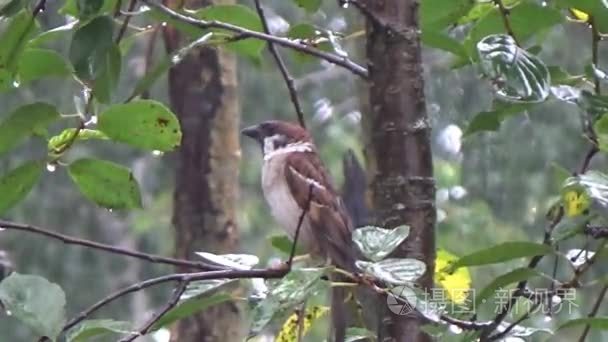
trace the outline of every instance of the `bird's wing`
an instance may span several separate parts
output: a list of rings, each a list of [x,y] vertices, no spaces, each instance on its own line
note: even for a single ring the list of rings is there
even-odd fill
[[[310,196],[310,203],[308,215],[311,231],[326,257],[329,257],[334,264],[350,271],[354,270],[354,253],[351,238],[351,223],[342,201],[334,189],[323,165],[316,153],[308,152],[291,153],[286,159],[285,168],[286,180],[289,188],[299,207],[303,209],[307,207],[307,202]]]

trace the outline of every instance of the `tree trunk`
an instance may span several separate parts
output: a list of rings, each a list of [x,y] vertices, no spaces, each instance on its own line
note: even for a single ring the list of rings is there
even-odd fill
[[[423,288],[431,288],[433,280],[435,248],[434,241],[434,228],[436,216],[434,201],[435,196],[430,139],[430,124],[425,109],[424,86],[421,61],[421,50],[417,18],[418,0],[391,0],[377,1],[369,0],[360,4],[368,12],[367,31],[367,55],[370,72],[369,94],[370,112],[364,115],[367,139],[366,154],[371,193],[371,203],[376,224],[390,229],[403,224],[409,225],[411,229],[408,239],[393,253],[392,257],[404,257],[422,260],[427,266],[427,271],[418,281]],[[420,330],[422,322],[415,314],[397,315],[387,310],[386,298],[379,298],[378,307],[382,316],[379,326],[380,341],[421,341],[429,338]]]
[[[196,49],[178,65],[172,68],[169,74],[169,91],[171,106],[180,119],[183,135],[182,143],[177,153],[173,221],[176,231],[176,258],[193,258],[198,250],[215,253],[229,253],[237,250],[238,236],[236,221],[236,202],[238,194],[238,172],[240,153],[238,129],[239,123],[239,108],[237,96],[236,58],[221,48],[205,48]],[[213,307],[191,318],[179,321],[171,330],[171,341],[189,342],[218,341],[224,342],[243,341],[242,309],[234,302]],[[164,31],[164,40],[169,53],[188,43],[175,29],[167,27]],[[182,4],[190,9],[217,3],[233,3],[233,1],[171,0],[168,5]]]

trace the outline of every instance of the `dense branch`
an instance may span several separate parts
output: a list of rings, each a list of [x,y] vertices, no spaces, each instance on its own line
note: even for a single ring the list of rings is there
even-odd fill
[[[294,80],[290,74],[284,62],[275,46],[272,42],[267,42],[268,48],[274,59],[284,79],[290,95],[291,100],[294,106],[300,125],[304,128],[306,128],[303,111],[302,110],[294,83]],[[265,16],[263,8],[259,0],[254,0],[258,14],[262,23],[263,29],[266,34],[271,34],[266,17]]]
[[[367,80],[368,74],[368,70],[346,57],[323,51],[308,45],[286,38],[276,36],[269,34],[246,29],[232,24],[214,20],[212,21],[199,20],[179,13],[153,0],[142,0],[143,2],[174,19],[187,24],[204,29],[216,28],[226,30],[235,33],[240,39],[253,38],[276,44],[288,48],[316,57],[349,70],[354,74]]]
[[[49,230],[34,226],[16,223],[8,221],[0,220],[0,228],[24,231],[52,238],[61,241],[66,244],[78,245],[88,248],[105,251],[111,253],[148,261],[154,263],[166,264],[191,268],[201,270],[221,270],[225,268],[207,263],[166,257],[117,247],[88,240],[73,237],[57,233]]]

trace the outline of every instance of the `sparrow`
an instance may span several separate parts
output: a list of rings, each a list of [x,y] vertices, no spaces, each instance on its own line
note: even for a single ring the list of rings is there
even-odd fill
[[[261,182],[264,195],[273,217],[293,240],[295,236],[300,216],[306,211],[296,243],[313,256],[322,258],[331,264],[348,271],[355,272],[355,260],[354,249],[351,237],[352,231],[352,224],[344,204],[334,187],[327,171],[318,154],[317,149],[309,132],[297,124],[281,121],[272,120],[242,129],[242,134],[253,139],[260,145],[263,154],[262,177]],[[335,287],[332,294],[332,316],[334,316],[334,337],[337,342],[344,340],[345,322],[336,306],[343,306],[343,288]]]

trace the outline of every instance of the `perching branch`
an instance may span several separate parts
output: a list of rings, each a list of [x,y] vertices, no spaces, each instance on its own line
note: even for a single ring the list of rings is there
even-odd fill
[[[154,263],[167,264],[177,266],[187,267],[200,270],[223,270],[225,268],[207,263],[166,257],[117,247],[88,240],[73,237],[57,233],[49,230],[34,226],[16,223],[8,221],[0,220],[0,228],[24,231],[44,236],[61,241],[66,244],[78,245],[88,248],[94,249],[125,256],[139,259]]]
[[[216,28],[226,30],[235,33],[240,39],[253,38],[276,44],[288,48],[319,58],[336,65],[340,66],[365,79],[368,79],[368,70],[362,66],[354,62],[347,57],[323,51],[313,47],[288,38],[280,37],[269,34],[246,29],[232,24],[214,20],[210,21],[196,19],[186,15],[181,14],[153,0],[142,0],[143,2],[174,19],[187,24],[204,29]]]
[[[604,285],[598,296],[594,305],[591,311],[588,316],[588,318],[592,318],[595,317],[604,298],[608,289],[608,285]],[[590,330],[591,326],[587,324],[584,329],[584,330],[579,339],[579,342],[583,342],[586,341],[586,338]]]
[[[289,92],[291,100],[294,106],[300,125],[304,128],[306,128],[304,117],[295,87],[294,80],[290,74],[284,62],[275,46],[272,42],[267,42],[268,48],[274,59],[281,73]],[[265,14],[260,2],[260,0],[254,0],[257,12],[262,24],[264,32],[269,35],[271,34]]]

